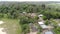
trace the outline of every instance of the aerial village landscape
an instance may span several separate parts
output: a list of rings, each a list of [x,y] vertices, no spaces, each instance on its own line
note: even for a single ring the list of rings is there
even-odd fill
[[[50,2],[52,3],[48,2],[0,2],[0,34],[60,34],[60,3],[56,2]]]

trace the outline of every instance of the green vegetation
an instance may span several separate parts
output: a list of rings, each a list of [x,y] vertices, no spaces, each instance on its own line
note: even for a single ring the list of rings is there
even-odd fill
[[[4,23],[0,25],[0,27],[2,27],[6,29],[5,32],[6,30],[7,34],[21,34],[21,28],[19,24],[19,20],[17,19],[10,19],[4,18],[0,18],[0,20],[4,21]]]
[[[30,28],[29,25],[30,23],[34,23],[35,22],[37,18],[36,17],[34,18],[29,17],[25,16],[21,16],[23,17],[20,17],[20,22],[19,22],[21,26],[22,32],[24,34],[26,34],[30,32]]]
[[[45,25],[49,25],[49,20],[46,20],[45,23]]]
[[[60,34],[60,27],[56,27],[58,28],[54,28],[54,30],[55,34]]]
[[[29,25],[28,25],[30,22],[28,18],[28,17],[23,16],[23,17],[20,18],[20,23],[23,34],[27,34],[29,31]]]
[[[16,34],[17,31],[17,34],[23,33],[23,34],[29,33],[30,31],[29,23],[36,23],[38,21],[39,18],[38,18],[38,16],[34,16],[34,17],[31,16],[32,13],[43,14],[44,15],[42,18],[47,22],[45,22],[46,25],[53,24],[53,26],[58,28],[54,28],[54,30],[57,34],[59,34],[59,27],[57,27],[57,23],[50,18],[53,18],[53,19],[60,19],[60,8],[55,8],[55,7],[50,6],[48,4],[39,4],[38,6],[37,4],[23,4],[23,3],[17,3],[16,5],[14,2],[13,4],[10,4],[6,6],[5,4],[0,5],[0,19],[3,20],[4,22],[7,22],[4,25],[1,26],[6,27],[8,29],[8,32],[9,34]],[[26,12],[26,14],[23,13],[23,12]],[[14,29],[18,29],[15,31]],[[31,14],[28,16],[29,13]],[[38,28],[41,29],[41,28]],[[42,30],[39,31],[39,32]],[[48,6],[47,5],[48,5]],[[1,18],[2,18],[2,19]],[[51,22],[50,22],[51,21]]]
[[[19,18],[20,18],[21,15],[19,14],[24,12],[29,13],[36,13],[43,14],[45,19],[56,18],[60,18],[60,10],[57,8],[53,8],[50,6],[48,5],[47,7],[47,4],[35,5],[37,4],[22,4],[16,3],[18,4],[11,4],[7,5],[7,6],[3,4],[3,5],[0,6],[0,13],[1,17],[4,17],[4,15],[8,15],[6,17],[14,19]]]
[[[59,27],[57,22],[53,19],[50,19],[50,25],[51,23],[53,27],[54,26],[53,30],[55,34],[60,34],[60,27]]]

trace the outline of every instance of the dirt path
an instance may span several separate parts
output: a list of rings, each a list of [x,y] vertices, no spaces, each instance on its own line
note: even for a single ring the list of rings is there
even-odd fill
[[[6,34],[6,31],[5,33],[4,28],[0,28],[0,34]],[[3,21],[0,21],[0,25],[4,23]]]

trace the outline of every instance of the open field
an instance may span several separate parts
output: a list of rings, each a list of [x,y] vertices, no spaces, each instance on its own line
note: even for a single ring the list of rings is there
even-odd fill
[[[17,19],[11,19],[4,18],[0,19],[0,20],[4,21],[4,23],[0,25],[1,28],[6,28],[3,30],[7,32],[7,34],[20,34],[21,30],[19,23],[19,20]]]

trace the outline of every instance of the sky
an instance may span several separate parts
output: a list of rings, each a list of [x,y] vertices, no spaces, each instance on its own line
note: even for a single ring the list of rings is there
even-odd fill
[[[20,2],[29,1],[60,1],[60,0],[0,0],[1,1],[16,1]]]

